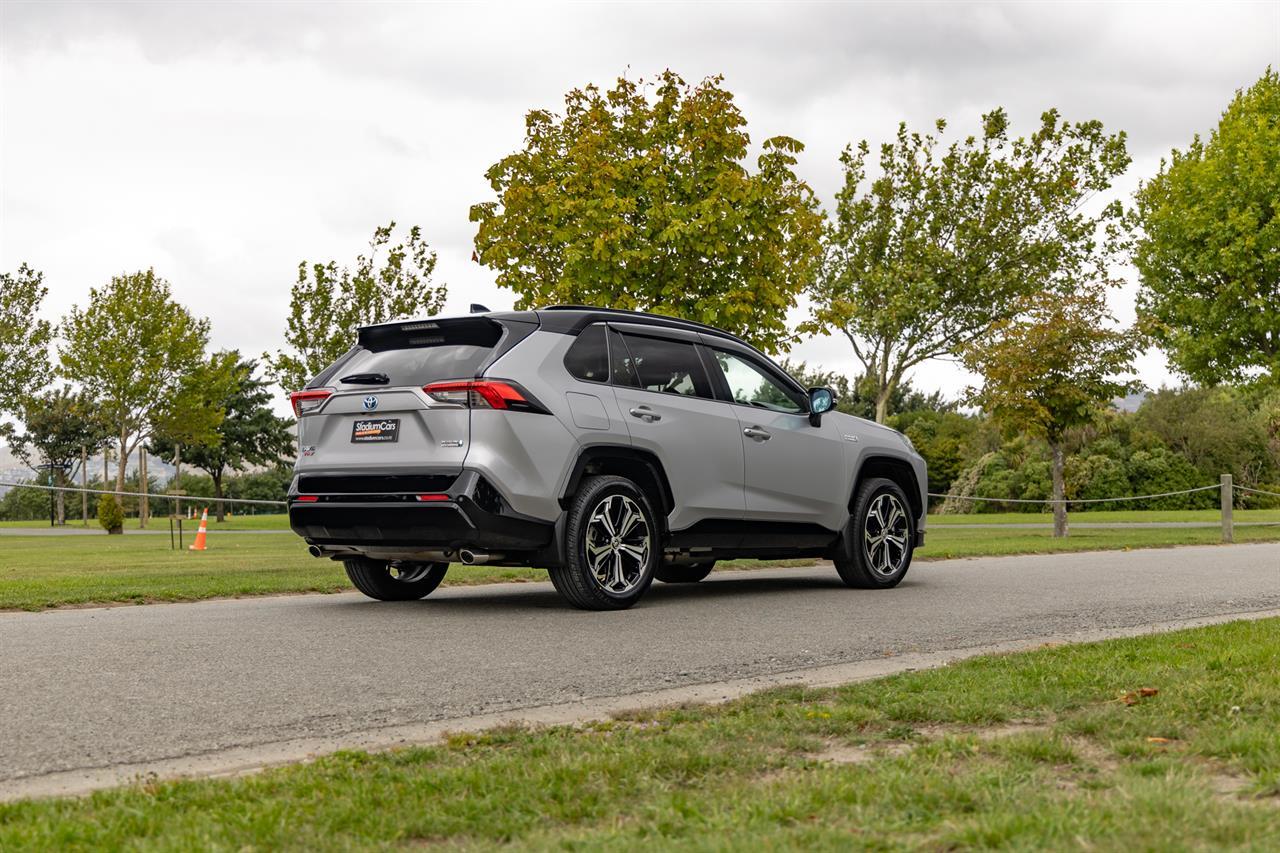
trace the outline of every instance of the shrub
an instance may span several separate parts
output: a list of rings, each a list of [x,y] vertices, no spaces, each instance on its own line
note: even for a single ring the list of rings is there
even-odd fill
[[[119,501],[112,495],[102,495],[98,502],[97,513],[99,524],[110,534],[117,534],[122,533],[124,520],[124,511]]]

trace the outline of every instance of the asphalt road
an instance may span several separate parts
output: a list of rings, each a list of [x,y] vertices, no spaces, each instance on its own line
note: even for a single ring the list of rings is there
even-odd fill
[[[843,589],[831,568],[716,573],[696,587],[655,586],[639,607],[616,614],[569,610],[546,583],[446,589],[421,602],[381,605],[354,594],[293,596],[196,603],[0,614],[0,787],[12,792],[38,778],[252,748],[299,738],[321,738],[480,714],[909,654],[1218,615],[1280,608],[1280,543],[922,562],[895,591],[869,592]]]

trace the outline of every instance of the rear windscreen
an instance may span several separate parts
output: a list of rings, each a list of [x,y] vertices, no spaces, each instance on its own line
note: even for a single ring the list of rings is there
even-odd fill
[[[329,381],[332,385],[368,387],[420,385],[441,380],[474,377],[501,339],[502,327],[494,322],[478,318],[474,320],[423,322],[362,330],[359,345],[351,355],[337,367]]]

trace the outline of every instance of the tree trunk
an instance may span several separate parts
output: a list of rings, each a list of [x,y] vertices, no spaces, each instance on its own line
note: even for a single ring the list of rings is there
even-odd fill
[[[225,521],[222,484],[223,474],[222,470],[216,470],[210,473],[213,481],[216,503],[216,520],[219,524]]]
[[[139,501],[139,510],[140,528],[145,528],[149,519],[149,490],[147,466],[147,456],[145,447],[139,446],[139,462],[138,466],[139,476],[139,490],[141,494]]]
[[[81,465],[80,469],[81,481],[82,524],[87,527],[89,522],[88,509],[88,492],[82,490],[87,490],[88,486],[88,472],[87,474],[88,461],[87,448],[82,445],[81,452]]]
[[[58,526],[64,526],[66,522],[65,503],[65,493],[61,491],[56,491],[56,521]],[[59,487],[63,487],[66,485],[65,472],[61,469],[57,469],[54,484]]]
[[[116,491],[124,492],[129,451],[127,444],[128,435],[122,431],[119,440],[119,451],[116,484]],[[119,500],[123,500],[123,496],[117,496]]]
[[[1053,534],[1055,538],[1063,538],[1068,536],[1067,506],[1064,500],[1065,496],[1064,473],[1064,453],[1061,441],[1050,442],[1052,461],[1051,467],[1052,475],[1053,519],[1054,530]]]

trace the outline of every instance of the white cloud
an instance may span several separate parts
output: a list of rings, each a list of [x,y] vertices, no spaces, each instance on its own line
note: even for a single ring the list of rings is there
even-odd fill
[[[839,175],[835,155],[851,139],[884,140],[903,119],[921,127],[944,115],[957,131],[973,125],[981,111],[1005,104],[1021,131],[1051,104],[1073,119],[1096,118],[1128,133],[1135,163],[1121,190],[1127,194],[1170,148],[1211,127],[1235,88],[1249,84],[1280,57],[1280,4],[711,4],[489,5],[290,3],[5,3],[0,14],[0,268],[26,261],[45,271],[51,294],[45,313],[54,319],[114,273],[151,266],[172,282],[179,298],[213,321],[215,343],[255,354],[277,345],[299,260],[353,259],[378,223],[420,224],[440,255],[437,277],[449,283],[451,311],[478,302],[505,308],[514,298],[493,286],[491,273],[471,263],[469,205],[490,197],[483,170],[521,142],[525,109],[556,106],[570,87],[675,68],[691,80],[722,72],[746,113],[755,140],[783,132],[807,143],[800,167],[824,199],[832,198]],[[847,345],[831,337],[801,344],[795,356],[852,371]],[[965,378],[954,366],[939,362],[917,370],[918,385],[957,393]],[[1143,376],[1152,385],[1168,379],[1159,355],[1142,360]],[[1116,298],[1119,317],[1132,317],[1132,285]]]

